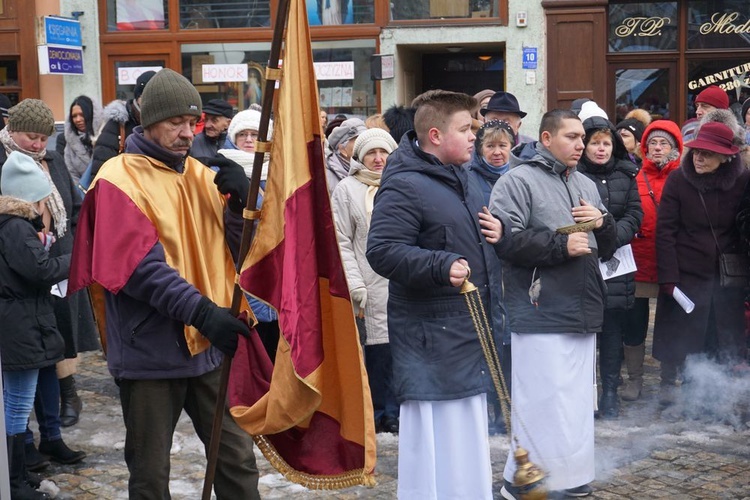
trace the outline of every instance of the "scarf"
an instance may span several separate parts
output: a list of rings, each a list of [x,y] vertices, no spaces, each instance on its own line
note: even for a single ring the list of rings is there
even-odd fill
[[[41,164],[47,154],[46,149],[36,153],[22,149],[12,138],[6,127],[0,131],[0,140],[7,155],[13,151],[17,151],[31,157],[36,163],[45,175],[50,183],[51,189],[51,193],[46,203],[46,205],[52,217],[55,235],[59,239],[63,237],[67,230],[68,216],[62,198],[56,186],[51,177],[49,170]]]
[[[220,149],[217,153],[237,163],[242,166],[248,179],[251,177],[255,154],[234,148],[226,148],[224,149]],[[265,153],[261,173],[261,181],[267,180],[270,157],[270,153]],[[230,144],[228,140],[226,144]]]
[[[673,148],[663,160],[659,162],[656,161],[648,155],[647,156],[648,159],[651,160],[658,169],[661,170],[668,164],[673,161],[677,160],[680,156],[680,152],[677,148]]]
[[[141,154],[152,158],[163,163],[177,172],[181,174],[184,170],[184,166],[187,155],[173,152],[159,145],[145,137],[142,127],[138,126],[133,129],[133,133],[126,139],[125,152],[128,153]]]
[[[365,198],[365,208],[368,225],[368,227],[370,222],[374,204],[374,198],[379,188],[381,180],[382,172],[377,172],[370,170],[363,166],[358,170],[351,174],[359,181],[368,186]],[[352,160],[352,164],[356,162],[356,160]]]

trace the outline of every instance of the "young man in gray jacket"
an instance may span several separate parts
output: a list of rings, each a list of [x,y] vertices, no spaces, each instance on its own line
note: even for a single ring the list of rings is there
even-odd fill
[[[608,253],[615,244],[616,236],[613,218],[605,212],[595,184],[575,168],[584,150],[584,128],[576,115],[569,111],[553,110],[543,115],[539,141],[522,145],[513,150],[515,166],[494,185],[489,208],[495,216],[509,221],[511,237],[502,239],[494,248],[503,262],[503,281],[512,337],[512,390],[514,407],[512,429],[520,444],[531,453],[530,458],[546,470],[549,490],[564,490],[564,496],[586,496],[592,493],[588,483],[594,479],[594,371],[596,334],[602,327],[606,289],[598,267],[598,252]],[[512,484],[516,466],[512,450],[504,471],[503,498],[520,499],[521,489]],[[569,231],[559,229],[581,223]]]

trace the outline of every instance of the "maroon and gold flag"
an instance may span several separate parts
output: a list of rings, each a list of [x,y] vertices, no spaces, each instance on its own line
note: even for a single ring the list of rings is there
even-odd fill
[[[270,165],[261,215],[249,253],[242,266],[240,285],[245,290],[273,306],[278,312],[281,335],[274,367],[270,365],[258,342],[250,343],[243,339],[233,361],[228,394],[231,413],[242,428],[252,435],[268,460],[289,479],[310,488],[331,489],[361,484],[372,485],[376,458],[374,425],[371,398],[343,268],[338,248],[326,182],[320,135],[318,93],[313,64],[304,0],[291,0],[283,54],[283,73],[274,103],[274,130]]]

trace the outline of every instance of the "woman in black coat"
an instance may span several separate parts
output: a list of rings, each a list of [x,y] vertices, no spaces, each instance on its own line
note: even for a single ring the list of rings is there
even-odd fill
[[[743,168],[736,145],[732,143],[733,131],[722,123],[712,122],[701,125],[696,139],[684,145],[691,149],[684,155],[681,167],[671,173],[665,184],[658,212],[656,241],[658,276],[660,287],[655,319],[653,356],[661,362],[662,404],[674,403],[676,378],[688,355],[707,352],[726,364],[738,361],[743,352],[744,334],[744,287],[722,287],[720,283],[719,254],[739,253],[740,249],[740,235],[735,221],[743,193],[750,177],[750,172]],[[696,304],[691,314],[686,313],[674,299],[673,294],[676,286]]]
[[[627,159],[627,151],[613,124],[603,117],[595,116],[585,120],[583,124],[586,132],[585,143],[586,148],[577,169],[594,181],[604,205],[615,219],[617,236],[616,248],[620,248],[629,244],[639,229],[643,216],[643,212],[635,178],[638,172],[637,166]],[[599,345],[599,361],[602,384],[602,394],[599,404],[599,416],[603,418],[616,418],[619,414],[619,401],[617,393],[620,373],[623,339],[627,324],[626,311],[634,306],[635,289],[634,272],[607,279],[607,298],[603,325]],[[614,256],[601,254],[600,259],[605,262]]]

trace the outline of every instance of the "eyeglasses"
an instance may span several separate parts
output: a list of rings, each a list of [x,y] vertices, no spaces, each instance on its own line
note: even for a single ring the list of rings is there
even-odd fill
[[[257,131],[242,131],[237,133],[235,137],[237,141],[241,140],[245,140],[248,137],[254,141],[258,140],[259,135]]]
[[[668,141],[664,140],[658,140],[654,139],[656,140],[651,140],[648,142],[648,146],[652,146],[654,147],[658,146],[662,148],[671,148],[671,144]]]

